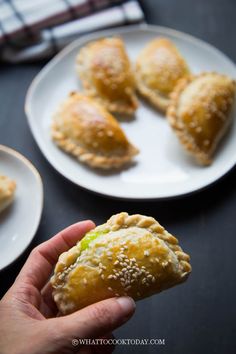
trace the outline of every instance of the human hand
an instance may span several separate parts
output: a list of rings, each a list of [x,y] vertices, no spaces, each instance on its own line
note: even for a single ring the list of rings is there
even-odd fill
[[[135,309],[134,301],[130,298],[126,297],[108,299],[97,303],[87,307],[70,315],[61,317],[57,317],[57,309],[52,297],[52,289],[48,280],[60,254],[75,245],[78,240],[87,232],[95,226],[92,221],[85,221],[74,224],[65,229],[49,240],[34,248],[18,276],[12,286],[4,296],[0,302],[0,354],[58,354],[81,353],[106,353],[112,350],[111,346],[93,347],[73,347],[72,343],[72,339],[89,338],[98,338],[102,336],[111,336],[108,333],[121,325],[131,317]]]

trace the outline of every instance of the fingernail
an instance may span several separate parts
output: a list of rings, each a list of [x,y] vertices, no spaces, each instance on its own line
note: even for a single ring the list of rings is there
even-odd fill
[[[122,309],[123,313],[124,316],[128,315],[132,312],[133,312],[136,306],[134,300],[130,297],[118,297],[120,298],[116,298],[117,302],[118,302]]]

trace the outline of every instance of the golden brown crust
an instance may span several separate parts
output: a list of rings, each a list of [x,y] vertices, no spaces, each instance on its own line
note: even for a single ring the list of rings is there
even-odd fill
[[[89,244],[88,249],[81,251],[81,243],[61,255],[55,269],[52,284],[54,289],[53,296],[61,313],[66,314],[98,301],[114,296],[128,295],[138,300],[168,288],[184,281],[191,271],[188,255],[182,251],[177,239],[165,230],[154,218],[141,215],[129,215],[124,212],[113,216],[104,224],[95,228],[94,232],[101,232],[100,236]]]
[[[187,151],[194,155],[198,162],[203,165],[209,165],[212,161],[212,156],[216,149],[219,142],[229,127],[231,120],[230,112],[232,108],[235,92],[235,82],[226,76],[215,73],[203,73],[196,76],[192,76],[187,79],[180,80],[172,94],[171,102],[167,114],[168,120],[176,133],[180,141]]]
[[[165,38],[156,38],[148,43],[146,47],[140,53],[136,62],[136,80],[139,93],[146,98],[157,108],[165,112],[170,101],[170,95],[176,85],[178,80],[189,75],[189,70],[185,61],[173,43],[169,40]]]
[[[92,167],[106,169],[117,168],[131,162],[132,158],[139,152],[128,140],[120,126],[113,116],[109,113],[99,104],[92,99],[82,94],[73,92],[66,100],[55,115],[52,127],[52,138],[60,148],[76,157],[82,162]]]
[[[12,180],[5,176],[0,175],[0,212],[2,211],[9,206],[12,202],[13,201],[16,187],[16,185],[15,181]]]
[[[126,53],[123,41],[119,38],[104,38],[88,44],[80,50],[76,60],[76,66],[77,72],[82,82],[86,94],[96,99],[100,103],[104,105],[109,111],[124,114],[133,114],[139,105],[135,93],[135,82],[134,77],[129,59]]]

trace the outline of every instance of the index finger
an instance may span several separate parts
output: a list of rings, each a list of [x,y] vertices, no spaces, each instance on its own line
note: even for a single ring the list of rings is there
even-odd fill
[[[95,227],[95,224],[91,221],[87,220],[72,225],[63,230],[49,240],[41,244],[32,250],[25,264],[17,277],[16,282],[20,281],[24,281],[34,286],[40,290],[44,286],[48,279],[51,274],[52,270],[58,259],[61,253],[66,251],[75,245],[77,241],[81,239],[84,235],[87,232]]]

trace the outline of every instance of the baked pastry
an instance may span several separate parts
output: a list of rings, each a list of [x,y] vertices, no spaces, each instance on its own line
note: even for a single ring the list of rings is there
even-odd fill
[[[86,94],[96,99],[110,111],[125,114],[133,114],[139,105],[135,95],[135,84],[134,75],[125,48],[123,41],[119,38],[104,38],[88,44],[81,49],[77,57],[76,64],[77,72],[82,82]]]
[[[13,201],[16,187],[16,185],[15,181],[12,180],[5,176],[1,175],[0,176],[0,212],[7,208],[12,202]]]
[[[92,167],[104,169],[117,168],[125,164],[130,163],[133,157],[138,151],[129,141],[115,118],[102,106],[92,99],[82,94],[73,92],[62,104],[54,117],[52,128],[52,138],[60,148],[76,157],[82,162]]]
[[[99,301],[112,297],[126,295],[130,296],[137,300],[144,298],[185,281],[191,271],[188,255],[182,251],[177,239],[165,230],[154,218],[141,215],[130,215],[124,212],[113,216],[104,224],[87,233],[83,239],[75,246],[60,256],[51,281],[53,289],[53,297],[61,314],[67,314]]]
[[[229,127],[231,120],[231,116],[230,112],[232,108],[235,94],[235,81],[226,76],[215,73],[204,73],[197,76],[193,76],[180,82],[175,89],[172,95],[172,100],[167,113],[168,119],[171,125],[178,136],[180,141],[187,151],[189,151],[197,160],[201,165],[209,165],[212,161],[212,156],[219,142]]]
[[[165,38],[156,38],[148,43],[146,47],[142,50],[137,59],[136,64],[136,77],[138,92],[157,108],[164,112],[166,111],[170,100],[170,95],[178,81],[180,79],[189,75],[189,69],[184,59],[171,41]]]

